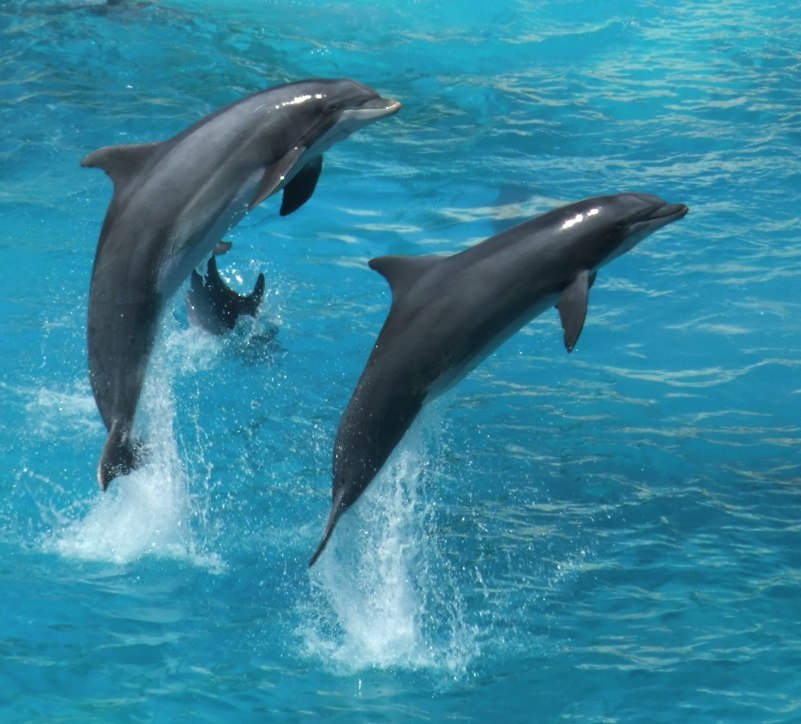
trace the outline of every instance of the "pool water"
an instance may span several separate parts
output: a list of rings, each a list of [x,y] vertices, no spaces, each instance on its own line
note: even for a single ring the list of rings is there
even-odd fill
[[[0,6],[0,335],[0,719],[11,721],[335,720],[346,721],[793,721],[801,717],[801,422],[801,27],[794,2],[697,3],[498,0],[493,3],[264,0],[123,2],[5,0]],[[268,290],[259,315],[222,339],[189,328],[180,293],[164,316],[137,423],[153,448],[148,463],[101,494],[94,475],[106,434],[87,383],[85,334],[89,276],[112,184],[79,160],[99,146],[166,139],[227,102],[279,83],[309,77],[352,77],[403,103],[403,109],[330,149],[315,195],[300,211],[281,219],[276,196],[251,213],[227,236],[234,246],[219,264],[230,285],[244,293],[264,271]],[[453,253],[539,213],[586,196],[643,191],[690,207],[690,213],[600,271],[577,350],[565,354],[557,312],[547,312],[514,336],[451,392],[426,409],[373,485],[341,522],[317,567],[306,568],[329,514],[333,435],[391,303],[388,285],[366,262],[383,254]]]

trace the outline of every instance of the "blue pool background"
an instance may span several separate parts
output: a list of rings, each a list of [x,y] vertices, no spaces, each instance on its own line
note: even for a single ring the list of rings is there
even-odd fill
[[[63,2],[0,2],[0,335],[0,716],[6,720],[198,720],[487,721],[792,721],[801,717],[801,422],[801,22],[794,2],[495,2],[338,3],[267,0],[130,2],[104,12]],[[402,110],[330,150],[317,192],[304,209],[282,220],[272,198],[231,232],[234,248],[220,265],[233,285],[245,290],[265,270],[269,291],[260,318],[221,342],[189,329],[179,298],[164,322],[139,421],[156,448],[152,462],[100,495],[94,470],[105,436],[85,375],[85,319],[89,274],[111,184],[101,172],[79,168],[80,158],[101,145],[164,139],[230,100],[280,82],[313,76],[355,78],[404,103]],[[331,444],[340,417],[389,306],[388,288],[365,262],[380,254],[452,252],[563,202],[628,189],[690,205],[690,214],[601,271],[591,297],[587,324],[574,354],[564,353],[557,316],[548,312],[518,334],[419,421],[376,484],[342,521],[327,553],[310,573],[305,566],[329,513]],[[259,332],[272,322],[279,326],[277,347],[259,345]]]

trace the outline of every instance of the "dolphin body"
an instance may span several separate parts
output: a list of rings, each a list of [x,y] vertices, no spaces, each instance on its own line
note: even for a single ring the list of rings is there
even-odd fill
[[[244,315],[255,316],[263,299],[265,288],[265,278],[263,273],[259,274],[253,291],[247,295],[241,295],[228,287],[219,274],[215,256],[211,255],[207,263],[207,272],[205,278],[192,269],[190,280],[190,286],[185,299],[185,304],[190,322],[194,325],[202,328],[214,335],[223,335],[233,330],[239,317]]]
[[[208,116],[165,142],[100,148],[83,159],[82,166],[102,168],[114,181],[114,192],[103,223],[93,267],[88,312],[88,352],[91,387],[108,434],[98,467],[98,482],[104,491],[113,478],[135,469],[139,444],[132,439],[131,431],[159,321],[166,302],[229,229],[263,200],[283,189],[281,216],[295,211],[311,197],[322,169],[322,153],[361,127],[398,111],[400,103],[383,98],[370,88],[351,80],[314,79],[278,86],[244,98]]]
[[[368,265],[386,278],[393,292],[391,309],[339,425],[333,455],[333,504],[322,540],[308,564],[313,565],[324,550],[341,515],[358,499],[386,462],[425,403],[458,382],[509,337],[550,306],[557,305],[564,333],[564,345],[570,353],[579,338],[587,314],[588,294],[599,268],[632,248],[652,232],[684,216],[688,210],[683,204],[669,204],[656,197],[637,192],[591,198],[556,209],[490,238],[466,250],[450,256],[388,256],[372,259]]]

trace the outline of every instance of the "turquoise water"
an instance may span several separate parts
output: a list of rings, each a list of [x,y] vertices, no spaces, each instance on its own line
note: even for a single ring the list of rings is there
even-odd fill
[[[801,29],[795,2],[745,2],[456,2],[129,2],[107,10],[51,2],[3,0],[0,6],[0,241],[3,262],[0,307],[0,716],[6,720],[171,720],[510,721],[793,721],[801,717],[801,450]],[[85,321],[90,269],[111,186],[104,174],[78,166],[82,156],[102,145],[165,139],[221,105],[277,83],[312,76],[355,78],[404,103],[402,110],[331,149],[316,194],[301,211],[282,219],[273,197],[238,225],[221,269],[235,288],[247,290],[263,270],[269,286],[260,317],[222,341],[189,329],[179,297],[164,320],[138,423],[156,448],[149,464],[100,494],[94,472],[105,437],[86,374]],[[389,307],[389,289],[365,262],[378,254],[452,252],[555,206],[593,194],[644,191],[690,206],[690,214],[600,271],[578,349],[566,355],[555,312],[536,319],[423,416],[373,487],[343,519],[317,568],[305,567],[329,515],[331,450],[336,427]],[[277,324],[277,346],[259,345],[259,332]]]

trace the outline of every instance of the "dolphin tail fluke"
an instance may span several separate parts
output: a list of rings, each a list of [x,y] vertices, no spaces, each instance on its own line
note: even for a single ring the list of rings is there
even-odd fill
[[[251,294],[244,298],[244,305],[245,313],[255,317],[261,304],[262,303],[265,291],[265,277],[263,273],[259,273],[255,286]]]
[[[334,505],[328,520],[324,534],[321,541],[310,560],[308,566],[312,567],[316,562],[325,549],[333,532],[337,522],[343,511],[342,507],[338,505]]]
[[[107,489],[109,484],[114,478],[130,473],[137,467],[139,444],[131,440],[127,431],[121,429],[118,425],[113,424],[102,453],[98,468],[98,481],[103,492]]]

